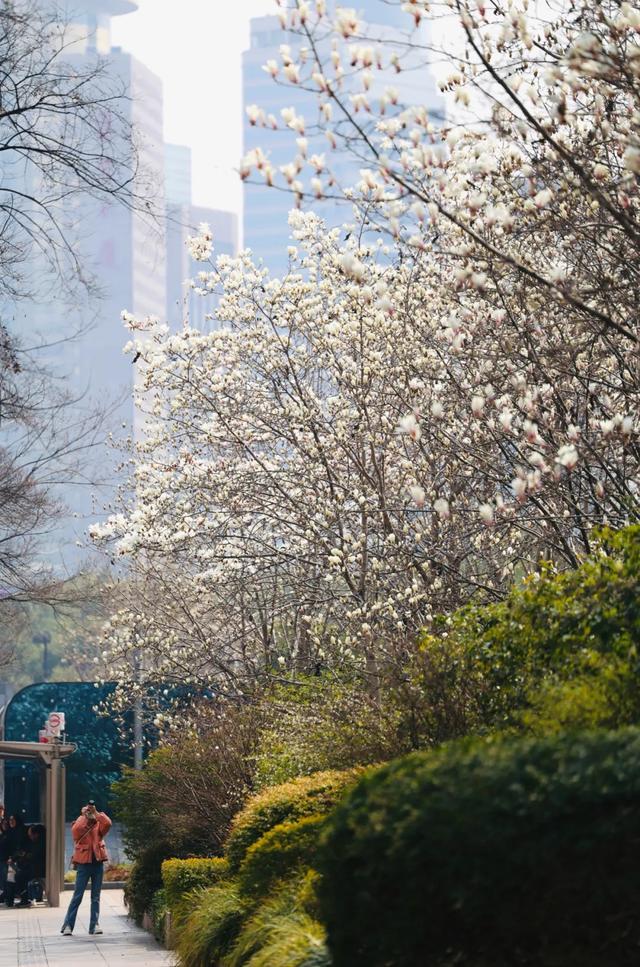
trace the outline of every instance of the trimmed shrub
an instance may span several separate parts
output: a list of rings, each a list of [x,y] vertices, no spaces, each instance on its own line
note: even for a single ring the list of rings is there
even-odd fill
[[[192,908],[190,914],[180,923],[175,935],[175,949],[180,967],[210,967],[221,960],[231,949],[237,937],[247,913],[247,905],[241,897],[236,882],[228,881],[207,889],[197,890],[186,896]]]
[[[256,898],[262,898],[267,896],[277,881],[285,879],[306,868],[312,866],[318,844],[319,835],[325,821],[326,816],[310,816],[297,821],[281,824],[270,830],[248,849],[239,869],[238,882],[244,894]]]
[[[444,967],[459,963],[475,967],[630,967],[638,962],[640,938],[640,729],[627,729],[617,733],[572,734],[548,738],[456,743],[434,753],[415,753],[365,776],[329,817],[316,863],[322,875],[318,888],[322,913],[336,967]]]
[[[272,828],[285,822],[297,820],[307,816],[326,814],[341,799],[345,792],[363,773],[362,767],[344,771],[330,771],[318,773],[270,788],[251,798],[245,807],[235,818],[225,851],[231,872],[237,872],[250,846],[255,843]]]
[[[314,869],[308,869],[300,881],[298,897],[302,908],[305,912],[309,913],[312,918],[316,920],[320,920],[320,907],[317,892],[320,879],[320,874]]]
[[[161,873],[167,905],[171,908],[176,907],[187,893],[197,888],[205,888],[216,884],[228,874],[228,865],[226,860],[218,857],[207,858],[170,859],[162,862]]]
[[[295,967],[329,967],[331,961],[327,950],[325,929],[306,911],[301,893],[301,883],[299,879],[285,884],[268,900],[260,905],[256,911],[245,923],[232,950],[223,962],[223,967]]]

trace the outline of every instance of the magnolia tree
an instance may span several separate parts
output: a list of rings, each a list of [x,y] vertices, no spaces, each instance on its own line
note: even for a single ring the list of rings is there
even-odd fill
[[[348,664],[375,682],[388,667],[399,668],[419,628],[439,611],[474,597],[499,598],[514,576],[535,569],[542,557],[572,567],[588,549],[595,524],[621,525],[638,515],[638,160],[638,17],[627,4],[558,11],[558,21],[534,22],[515,4],[497,13],[452,2],[467,48],[445,84],[459,105],[484,93],[491,109],[486,127],[435,126],[422,108],[398,105],[393,90],[375,105],[367,100],[368,73],[376,63],[403,66],[399,53],[369,47],[352,10],[341,10],[332,23],[320,1],[283,14],[288,27],[303,34],[307,54],[294,62],[290,44],[268,72],[317,89],[330,142],[356,150],[367,165],[350,195],[357,217],[346,242],[311,215],[294,215],[290,273],[276,281],[246,253],[236,260],[221,257],[199,276],[197,288],[214,305],[219,327],[173,333],[155,321],[128,318],[142,369],[138,404],[146,415],[146,436],[136,447],[134,500],[96,534],[134,562],[136,605],[116,616],[109,631],[108,660],[125,671],[136,657],[136,690],[150,677],[239,689],[268,669]],[[283,186],[305,201],[304,170],[309,169],[309,194],[322,195],[334,181],[322,157],[304,158],[305,119],[286,110],[283,122],[298,134],[298,157],[282,173]],[[352,42],[347,66],[338,42],[327,65],[320,58],[332,33]],[[206,261],[212,255],[212,237],[205,231],[191,243],[193,255]],[[256,152],[242,168],[256,166],[270,184],[278,176]],[[349,66],[363,81],[360,96],[344,94]],[[428,16],[425,4],[407,4],[414,21]]]
[[[517,567],[534,568],[541,555],[570,565],[582,551],[593,523],[625,520],[634,491],[633,426],[624,423],[614,430],[594,429],[589,450],[579,460],[566,410],[588,410],[592,381],[611,377],[608,357],[594,353],[584,383],[568,381],[561,395],[550,380],[575,350],[557,337],[538,346],[538,367],[545,367],[548,382],[531,384],[527,360],[481,289],[456,291],[455,277],[422,251],[391,265],[380,243],[343,245],[313,214],[294,217],[298,270],[275,282],[245,254],[238,261],[224,257],[199,279],[202,292],[219,292],[218,315],[226,324],[205,334],[187,327],[175,334],[154,320],[127,319],[142,368],[138,404],[146,415],[146,437],[136,446],[134,502],[93,534],[135,562],[135,606],[114,617],[109,630],[109,665],[125,671],[127,697],[152,679],[241,690],[264,671],[292,665],[304,671],[335,662],[355,666],[372,678],[402,662],[404,650],[435,611],[450,608],[475,595],[500,597]],[[450,318],[454,307],[466,317],[465,339]]]
[[[511,481],[487,466],[482,517],[490,525],[504,512],[508,495],[527,508],[517,516],[530,536],[532,553],[541,546],[571,564],[588,545],[591,526],[606,519],[617,525],[635,514],[637,498],[638,218],[640,51],[640,14],[629,4],[545,4],[543,15],[530,16],[527,3],[491,7],[452,0],[433,9],[421,0],[403,4],[408,33],[382,45],[351,8],[328,9],[324,0],[308,3],[297,0],[279,14],[289,42],[281,48],[281,64],[270,60],[264,68],[276,81],[318,93],[318,124],[287,108],[282,113],[281,126],[297,134],[294,160],[276,173],[266,157],[254,152],[244,159],[242,175],[263,177],[268,185],[291,189],[298,203],[333,193],[338,182],[325,154],[308,156],[306,138],[323,130],[331,146],[351,153],[366,165],[351,196],[366,221],[390,235],[400,257],[423,251],[432,276],[429,295],[450,346],[451,367],[438,400],[419,399],[419,412],[407,417],[406,427],[427,430],[474,465],[482,457],[481,439],[493,433],[504,453],[502,466],[514,472]],[[400,72],[420,53],[425,66],[442,56],[452,67],[440,87],[450,94],[449,116],[459,117],[466,106],[473,106],[476,124],[435,123],[423,105],[403,105],[392,86],[374,99],[372,79],[379,68]],[[552,511],[540,496],[547,481],[561,479],[565,470],[565,500]],[[456,512],[453,499],[466,482],[454,472],[457,481],[439,506],[445,516]],[[455,37],[459,54],[425,41],[425,37]],[[462,412],[471,414],[470,432],[461,435],[455,428]],[[251,118],[256,125],[272,123],[251,105]]]
[[[298,266],[283,281],[273,280],[245,254],[236,260],[223,257],[198,279],[201,293],[218,293],[221,328],[203,334],[187,327],[175,335],[154,320],[127,319],[142,368],[138,404],[146,414],[145,437],[136,450],[134,499],[127,511],[93,532],[98,539],[115,541],[118,552],[132,556],[145,576],[135,595],[150,594],[159,604],[125,611],[112,622],[110,661],[117,655],[126,663],[143,641],[151,674],[172,680],[210,681],[212,673],[237,687],[239,679],[292,662],[305,671],[332,658],[363,663],[371,674],[431,616],[432,611],[460,598],[438,518],[426,510],[415,464],[422,446],[416,433],[402,433],[406,414],[423,383],[413,376],[421,349],[422,289],[416,285],[416,265],[391,266],[377,244],[355,255],[313,215],[298,215],[292,226],[301,251],[292,257]],[[465,581],[470,589],[489,586],[481,550],[470,558]],[[483,525],[477,513],[466,522],[470,539]],[[207,256],[207,238],[194,239],[193,253]]]

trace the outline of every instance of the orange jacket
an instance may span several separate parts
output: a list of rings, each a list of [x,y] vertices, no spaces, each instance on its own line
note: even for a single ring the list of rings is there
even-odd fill
[[[95,820],[89,820],[83,812],[77,820],[72,824],[72,834],[75,846],[72,859],[72,863],[90,863],[94,861],[104,862],[108,859],[104,838],[111,828],[112,823],[109,817],[104,813],[98,812]]]

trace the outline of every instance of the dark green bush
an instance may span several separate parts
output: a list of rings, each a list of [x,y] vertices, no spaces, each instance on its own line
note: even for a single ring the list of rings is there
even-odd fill
[[[154,895],[151,902],[149,911],[153,928],[153,933],[157,940],[164,944],[166,929],[166,919],[169,907],[167,901],[166,894],[164,889],[160,889]]]
[[[336,967],[449,967],[454,964],[482,967],[631,967],[639,962],[640,935],[640,730],[629,729],[616,733],[571,734],[548,738],[456,743],[433,753],[415,753],[365,776],[329,817],[316,863],[322,876],[318,887],[322,914]]]
[[[297,872],[312,866],[318,843],[319,835],[325,820],[326,816],[310,816],[296,821],[281,824],[270,830],[248,849],[239,869],[238,881],[243,893],[257,899],[266,897],[277,882],[290,877]]]
[[[140,925],[145,913],[151,910],[151,905],[155,894],[162,888],[161,865],[164,858],[164,843],[157,846],[152,846],[143,852],[139,852],[137,857],[133,863],[124,888],[124,898],[129,911],[129,915]]]
[[[161,868],[161,874],[167,905],[172,909],[176,908],[186,894],[197,888],[213,886],[226,876],[228,872],[228,864],[222,857],[205,858],[170,859],[163,862]]]
[[[329,771],[306,776],[268,789],[250,799],[243,810],[235,818],[225,851],[231,872],[236,873],[250,846],[255,843],[267,832],[274,827],[288,821],[293,821],[308,816],[326,814],[363,772],[359,767],[341,772]]]

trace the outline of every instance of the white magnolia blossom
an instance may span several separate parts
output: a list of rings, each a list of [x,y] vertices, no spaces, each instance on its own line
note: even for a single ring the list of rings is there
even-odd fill
[[[198,235],[188,237],[186,243],[190,256],[196,261],[208,261],[212,255],[213,249],[213,236],[208,223],[200,223],[199,228]]]

